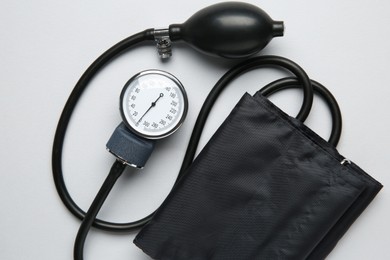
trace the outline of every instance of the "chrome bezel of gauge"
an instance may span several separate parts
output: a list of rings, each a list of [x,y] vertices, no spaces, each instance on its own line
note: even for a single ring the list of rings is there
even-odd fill
[[[123,121],[127,128],[136,134],[144,138],[149,139],[161,139],[171,135],[178,130],[183,123],[186,117],[188,109],[188,98],[184,87],[180,81],[174,76],[168,72],[156,69],[151,69],[149,70],[145,70],[140,72],[136,74],[127,81],[122,90],[120,96],[120,113]],[[135,80],[146,75],[150,75],[155,74],[164,76],[170,79],[177,85],[181,92],[183,96],[183,112],[180,118],[174,127],[165,133],[158,135],[149,135],[139,132],[138,130],[131,126],[126,117],[123,105],[123,99],[127,89],[131,84]]]

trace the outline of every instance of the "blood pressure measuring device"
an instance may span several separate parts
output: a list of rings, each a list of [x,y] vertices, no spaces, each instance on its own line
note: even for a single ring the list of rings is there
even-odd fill
[[[311,82],[304,71],[294,62],[278,56],[260,56],[248,58],[263,49],[273,37],[282,36],[284,29],[283,22],[273,20],[261,9],[250,4],[239,2],[226,2],[210,6],[199,11],[182,24],[172,24],[166,29],[148,29],[127,38],[113,46],[94,61],[80,78],[66,103],[58,124],[53,145],[52,164],[54,181],[60,197],[70,212],[82,221],[74,246],[74,259],[78,260],[83,259],[83,250],[86,237],[91,226],[104,230],[116,232],[129,231],[142,227],[152,219],[153,213],[142,219],[128,223],[115,223],[95,218],[117,179],[128,165],[138,168],[143,168],[153,150],[155,141],[173,134],[182,125],[188,110],[188,102],[185,90],[179,80],[169,73],[158,70],[143,71],[132,77],[125,85],[120,96],[119,108],[123,121],[116,129],[107,143],[107,150],[117,158],[97,195],[86,213],[74,201],[67,190],[62,171],[62,150],[67,127],[74,109],[81,95],[91,80],[101,68],[118,55],[145,42],[155,43],[162,60],[172,56],[171,45],[178,41],[184,42],[203,53],[224,58],[247,58],[229,71],[220,79],[211,91],[199,113],[177,180],[181,178],[194,159],[198,142],[209,112],[217,98],[228,83],[238,76],[250,70],[266,66],[280,67],[291,72],[296,78],[272,83],[263,88],[262,94],[267,95],[279,90],[300,85],[303,89],[304,97],[303,104],[297,118],[304,120],[310,112],[313,96]],[[332,135],[333,141],[337,143],[339,136]],[[336,121],[334,124],[337,129],[341,122]],[[320,90],[320,86],[313,84],[316,90]],[[327,92],[322,92],[326,96]]]

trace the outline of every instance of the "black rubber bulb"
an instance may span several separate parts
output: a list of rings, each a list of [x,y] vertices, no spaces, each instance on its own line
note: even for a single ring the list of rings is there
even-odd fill
[[[284,28],[283,22],[279,21],[273,21],[268,14],[256,6],[247,3],[237,2],[224,2],[207,7],[199,11],[192,16],[184,24],[174,24],[169,26],[170,37],[172,41],[176,41],[183,40],[198,50],[204,53],[216,56],[221,56],[227,58],[244,58],[255,54],[265,47],[273,37],[279,36],[283,36]]]

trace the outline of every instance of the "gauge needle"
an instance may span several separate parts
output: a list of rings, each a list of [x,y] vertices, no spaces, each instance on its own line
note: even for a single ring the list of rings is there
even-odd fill
[[[152,102],[150,106],[146,111],[137,122],[138,125],[143,118],[152,108],[156,106],[156,104],[160,98],[161,98],[165,95],[162,93],[160,93],[158,98],[153,102]]]

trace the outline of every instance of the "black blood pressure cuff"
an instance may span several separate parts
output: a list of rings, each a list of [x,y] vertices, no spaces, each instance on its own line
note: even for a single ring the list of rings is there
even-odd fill
[[[178,259],[182,260],[235,259],[239,260],[268,259],[322,259],[326,257],[350,226],[369,204],[383,186],[356,165],[343,157],[329,144],[299,121],[285,114],[264,97],[257,93],[254,97],[246,93],[207,144],[155,214],[151,222],[146,225],[135,238],[134,243],[154,259],[171,260]]]

